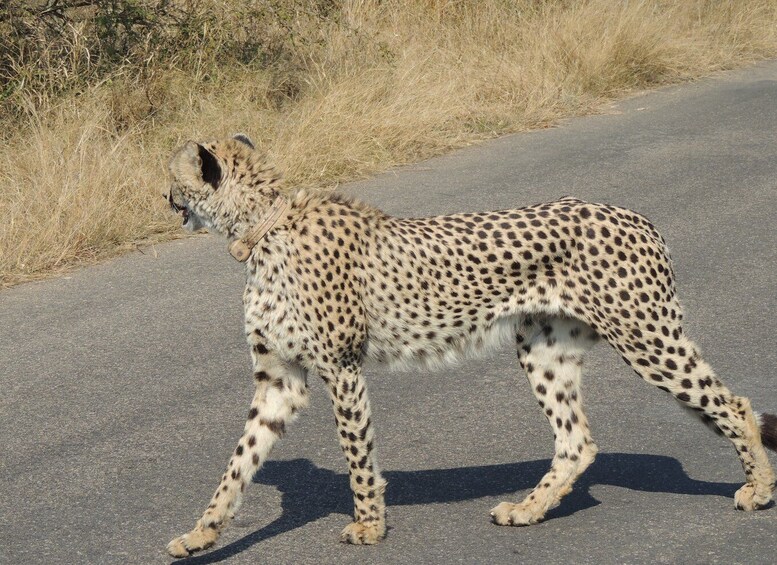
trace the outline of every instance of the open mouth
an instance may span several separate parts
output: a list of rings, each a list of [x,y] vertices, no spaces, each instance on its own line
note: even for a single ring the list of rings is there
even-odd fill
[[[182,226],[186,226],[189,221],[189,215],[190,217],[189,209],[184,205],[178,205],[173,201],[172,193],[168,193],[168,201],[172,210],[176,213],[181,213],[183,219]]]

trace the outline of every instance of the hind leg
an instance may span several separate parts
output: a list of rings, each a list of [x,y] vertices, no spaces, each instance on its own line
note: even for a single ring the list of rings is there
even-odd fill
[[[551,318],[529,327],[529,336],[519,336],[519,361],[526,373],[535,396],[554,430],[555,452],[551,467],[531,493],[520,503],[503,502],[490,511],[494,522],[501,525],[528,525],[541,521],[548,510],[558,504],[562,497],[569,493],[576,479],[594,460],[597,449],[591,437],[586,416],[583,411],[580,388],[581,382],[582,356],[597,339],[590,328],[572,319]]]
[[[771,501],[774,488],[775,477],[762,444],[759,426],[747,398],[734,395],[717,377],[712,369],[702,358],[695,344],[684,336],[679,320],[659,319],[655,323],[645,322],[623,334],[623,338],[615,341],[615,345],[621,352],[627,363],[632,366],[643,379],[670,393],[683,404],[702,413],[704,419],[713,425],[731,440],[737,452],[746,476],[746,484],[736,492],[735,499],[736,507],[743,510],[753,510],[763,507]]]

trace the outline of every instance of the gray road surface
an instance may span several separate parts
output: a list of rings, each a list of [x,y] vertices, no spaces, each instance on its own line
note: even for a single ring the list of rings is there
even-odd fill
[[[570,496],[540,525],[520,529],[491,526],[487,511],[503,499],[519,500],[544,472],[552,454],[551,431],[535,402],[508,346],[492,356],[439,372],[393,373],[377,368],[368,371],[380,459],[389,483],[389,536],[379,547],[353,547],[335,542],[350,513],[345,464],[338,446],[329,401],[321,383],[312,380],[313,401],[256,477],[237,520],[214,549],[190,563],[773,563],[777,552],[777,508],[748,514],[733,510],[733,494],[744,477],[732,447],[684,415],[669,397],[636,378],[611,349],[601,345],[590,354],[584,391],[589,415],[601,454]],[[241,320],[242,269],[227,255],[224,241],[208,236],[163,245],[55,280],[25,285],[0,294],[0,563],[167,563],[164,547],[171,538],[188,530],[205,506],[241,431],[253,388]],[[777,63],[768,63],[694,84],[637,97],[614,106],[606,115],[568,121],[559,128],[503,138],[346,188],[397,215],[423,215],[519,206],[568,195],[630,207],[650,216],[670,241],[687,315],[686,327],[726,383],[764,409],[777,410],[777,229]]]

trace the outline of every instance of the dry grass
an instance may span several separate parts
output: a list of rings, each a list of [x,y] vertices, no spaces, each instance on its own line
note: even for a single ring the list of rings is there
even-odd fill
[[[3,123],[6,132],[0,154],[0,286],[7,286],[120,251],[137,242],[173,237],[179,232],[175,220],[169,217],[159,194],[165,183],[164,164],[171,149],[184,139],[223,136],[239,130],[251,134],[285,171],[290,185],[325,186],[435,154],[488,137],[549,124],[561,117],[591,112],[607,100],[638,89],[685,80],[777,55],[777,0],[654,0],[522,1],[364,0],[335,2],[329,14],[291,18],[291,39],[280,61],[271,65],[216,63],[205,47],[191,54],[198,64],[146,64],[141,71],[122,67],[78,89],[19,88],[15,93],[17,113]],[[207,0],[220,6],[225,31],[241,24],[228,0]],[[78,62],[78,34],[74,34],[73,60]],[[219,39],[202,33],[203,46]]]

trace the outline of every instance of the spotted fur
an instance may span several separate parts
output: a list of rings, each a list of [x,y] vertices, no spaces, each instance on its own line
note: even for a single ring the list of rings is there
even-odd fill
[[[256,246],[246,264],[245,329],[252,356],[256,389],[244,431],[210,504],[193,530],[168,544],[170,554],[181,557],[212,545],[238,508],[243,491],[299,409],[307,405],[307,372],[318,375],[328,385],[341,445],[347,459],[354,500],[354,520],[342,533],[343,542],[374,544],[385,535],[384,481],[377,466],[371,412],[361,365],[368,359],[391,364],[435,364],[454,360],[507,338],[515,340],[519,361],[554,432],[555,454],[549,471],[521,503],[503,502],[492,510],[493,522],[502,525],[536,524],[572,487],[576,478],[592,463],[597,452],[582,405],[581,374],[584,353],[599,339],[605,339],[643,379],[669,393],[731,440],[745,470],[746,483],[735,495],[736,506],[747,511],[762,507],[771,500],[775,479],[763,447],[759,425],[769,448],[777,444],[777,416],[753,414],[748,399],[734,395],[718,378],[684,331],[671,263],[664,240],[646,218],[626,209],[569,198],[519,209],[412,219],[394,218],[364,204],[337,196],[291,194],[289,210]],[[206,227],[231,239],[239,238],[260,221],[280,193],[279,176],[245,136],[200,144],[189,142],[175,153],[170,163],[172,186],[166,197],[190,228]]]

